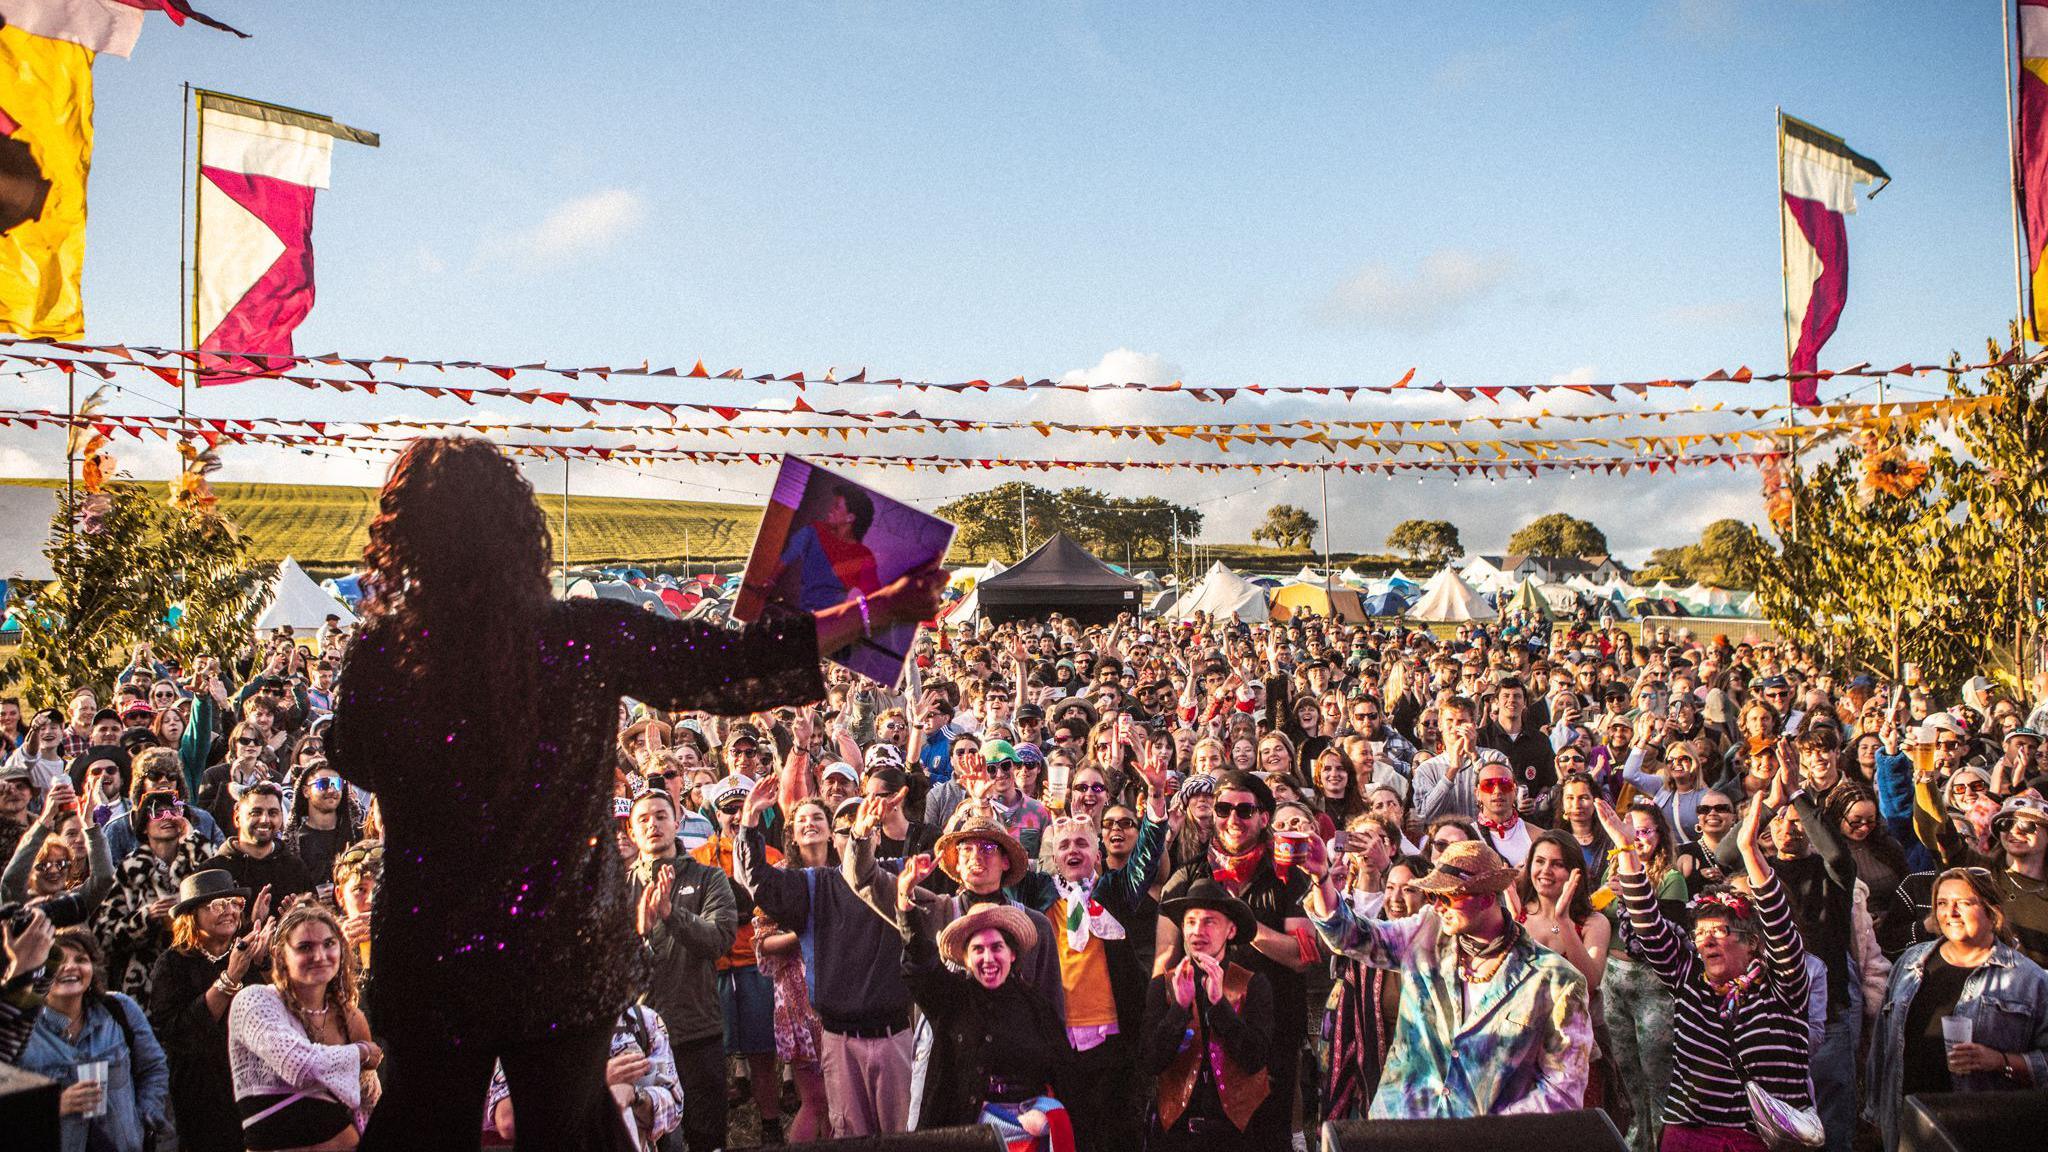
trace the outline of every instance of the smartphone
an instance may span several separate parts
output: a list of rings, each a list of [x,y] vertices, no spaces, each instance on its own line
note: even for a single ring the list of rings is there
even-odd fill
[[[1333,853],[1340,854],[1349,852],[1349,830],[1339,829],[1334,834],[1331,847]]]
[[[1788,715],[1783,727],[1782,735],[1787,738],[1793,738],[1798,736],[1802,730],[1806,715],[1805,711],[1795,710]]]

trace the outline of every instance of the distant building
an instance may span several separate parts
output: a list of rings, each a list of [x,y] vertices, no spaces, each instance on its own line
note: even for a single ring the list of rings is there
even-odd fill
[[[1546,557],[1529,554],[1479,554],[1468,557],[1461,572],[1467,581],[1479,587],[1512,587],[1533,576],[1539,583],[1562,583],[1577,575],[1598,585],[1627,578],[1629,572],[1608,555],[1581,557]]]

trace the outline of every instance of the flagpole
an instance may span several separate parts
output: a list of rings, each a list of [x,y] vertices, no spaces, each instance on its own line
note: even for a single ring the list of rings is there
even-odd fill
[[[1791,378],[1794,345],[1789,320],[1789,267],[1787,263],[1787,242],[1784,197],[1784,119],[1781,106],[1774,106],[1776,130],[1777,195],[1776,206],[1780,235],[1781,265],[1781,326],[1784,331],[1787,394],[1787,409],[1786,420],[1788,428],[1796,427],[1797,406],[1795,396],[1796,383]],[[1788,436],[1792,477],[1796,484],[1798,467],[1798,441],[1796,435]],[[1798,504],[1796,496],[1792,504],[1790,531],[1793,541],[1797,540],[1798,524]]]
[[[2013,29],[2015,17],[2009,0],[2000,0],[2005,88],[2006,120],[2010,177],[2010,200],[2012,239],[2015,267],[2016,306],[2018,326],[2016,344],[2024,355],[2029,329],[2029,281],[2022,222],[2021,204],[2024,191],[2015,109],[2014,38]]]
[[[180,206],[178,224],[180,258],[179,279],[179,317],[176,332],[183,333],[187,327],[186,315],[189,267],[185,230],[190,162],[192,94],[191,85],[187,82],[183,84],[182,109],[180,179]],[[179,414],[181,418],[187,414],[187,371],[181,371],[179,377]]]
[[[2016,14],[2009,0],[2000,0],[2010,181],[2011,226],[2015,269],[2016,312],[2015,349],[2025,355],[2031,316],[2029,264],[2022,224],[2022,202],[2025,192],[2015,107],[2016,80],[2014,68]],[[2027,560],[2022,556],[2016,567],[2018,606],[2014,622],[2014,675],[2023,685],[2027,680],[2024,651],[2026,618],[2029,612]],[[2023,443],[2029,438],[2027,429],[2032,401],[2030,385],[2024,385],[2020,417]],[[2008,368],[2019,384],[2019,365]]]
[[[191,279],[189,300],[189,320],[187,349],[197,352],[200,342],[199,324],[200,254],[199,247],[202,213],[200,181],[196,177],[195,162],[192,198],[192,214]],[[196,162],[203,162],[205,121],[203,113],[196,117],[196,138],[194,157]],[[198,371],[197,361],[187,358],[185,376],[189,376]],[[203,99],[204,90],[193,90],[192,100],[194,107]]]

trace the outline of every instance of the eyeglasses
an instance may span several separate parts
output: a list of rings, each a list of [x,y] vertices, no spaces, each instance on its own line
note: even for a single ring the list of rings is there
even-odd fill
[[[1565,764],[1586,764],[1587,758],[1582,754],[1573,753],[1571,754],[1560,754],[1555,757],[1555,763],[1560,765]]]
[[[657,771],[645,773],[642,778],[648,785],[665,784],[669,781],[678,778],[679,773],[671,771]]]
[[[1216,802],[1213,806],[1213,814],[1218,820],[1232,815],[1242,821],[1250,821],[1263,810],[1256,802],[1246,802],[1234,803]]]
[[[1115,830],[1120,831],[1135,830],[1138,826],[1138,821],[1130,817],[1109,817],[1102,820],[1101,825],[1105,831]]]
[[[101,762],[88,767],[88,776],[114,775],[118,773],[118,767],[111,763]]]
[[[1733,804],[1723,803],[1700,804],[1696,810],[1698,815],[1732,815],[1735,810]]]
[[[984,840],[969,840],[957,845],[956,850],[960,855],[987,858],[992,858],[1001,854],[1002,850],[999,845]]]
[[[245,898],[230,895],[229,897],[220,897],[207,902],[205,906],[210,912],[232,911],[239,914],[245,906]]]
[[[1876,817],[1867,816],[1847,817],[1842,821],[1845,828],[1867,828],[1874,827],[1877,822]]]
[[[1936,746],[1938,750],[1953,750],[1963,746],[1963,741],[1951,739],[1952,740],[1936,740]]]
[[[1498,794],[1512,791],[1515,787],[1510,779],[1501,777],[1492,777],[1477,781],[1475,788],[1480,794]]]
[[[1429,842],[1433,848],[1438,851],[1444,850],[1456,843],[1463,842],[1459,840],[1453,840],[1433,839]]]
[[[1003,773],[1014,773],[1018,767],[1018,762],[1011,760],[988,762],[986,766],[990,774]]]
[[[1692,934],[1695,941],[1702,941],[1726,939],[1736,934],[1727,923],[1705,923],[1695,927]]]

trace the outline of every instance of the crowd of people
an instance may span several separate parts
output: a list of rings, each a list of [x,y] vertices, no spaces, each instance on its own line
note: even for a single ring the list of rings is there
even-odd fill
[[[365,756],[372,712],[400,731],[405,707],[345,629],[265,636],[247,651],[185,668],[142,647],[114,684],[79,686],[68,701],[0,701],[0,883],[9,904],[0,1058],[60,1082],[65,1150],[352,1148],[372,1117],[442,1076],[490,1078],[465,1133],[486,1146],[550,1128],[560,1049],[507,1044],[435,1058],[391,1035],[474,1025],[453,1006],[515,1020],[577,1004],[611,1022],[571,1046],[602,1072],[620,1146],[709,1152],[732,1143],[731,1105],[751,1100],[764,1144],[988,1123],[1021,1148],[1287,1150],[1329,1118],[1429,1118],[1603,1109],[1637,1152],[1895,1145],[1905,1096],[2048,1086],[2048,801],[2042,800],[2048,676],[2024,700],[1981,678],[1956,687],[1843,675],[1797,647],[1581,624],[1466,625],[1455,635],[1306,616],[1267,624],[1122,618],[1088,627],[1064,618],[934,628],[922,634],[901,692],[857,679],[814,655],[768,711],[672,707],[681,690],[539,699],[539,710],[601,708],[612,739],[579,778],[612,782],[588,877],[517,859],[420,880],[401,871],[408,831],[345,759]],[[506,826],[589,808],[538,783],[411,815],[483,843]],[[583,944],[531,1005],[515,992],[526,932],[566,923]],[[484,987],[433,984],[405,962],[468,960]],[[586,609],[639,644],[632,608]],[[673,673],[687,654],[648,662],[635,684]],[[388,843],[404,893],[385,901]]]

